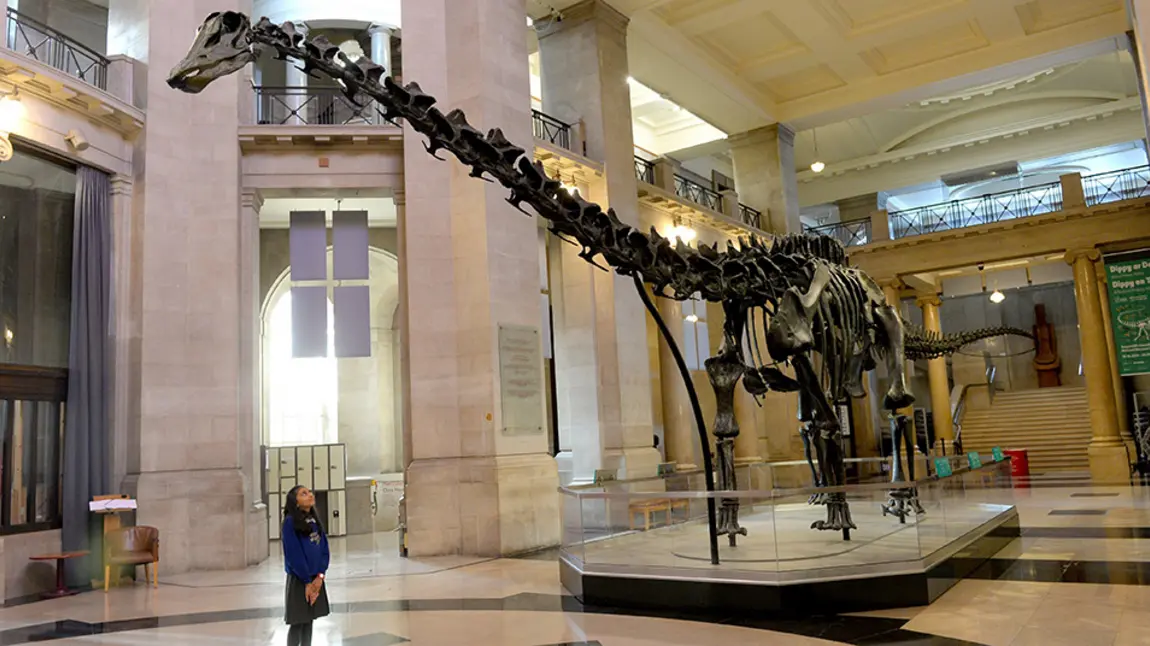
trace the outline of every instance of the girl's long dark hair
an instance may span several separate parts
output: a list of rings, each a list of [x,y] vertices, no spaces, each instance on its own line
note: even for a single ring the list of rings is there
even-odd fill
[[[308,519],[313,519],[315,523],[315,527],[321,534],[324,533],[324,529],[314,507],[306,512],[299,508],[297,501],[297,491],[303,487],[302,485],[295,485],[287,494],[285,498],[285,505],[283,509],[283,514],[284,518],[291,518],[293,522],[293,527],[297,533],[306,534],[311,534],[312,527]]]

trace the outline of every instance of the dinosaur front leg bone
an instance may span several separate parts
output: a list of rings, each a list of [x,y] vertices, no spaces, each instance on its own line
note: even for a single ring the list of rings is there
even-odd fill
[[[897,312],[894,307],[884,303],[874,306],[874,316],[878,324],[888,373],[891,383],[884,398],[884,408],[893,411],[908,406],[914,402],[914,398],[907,388],[904,369],[904,349],[903,328]]]

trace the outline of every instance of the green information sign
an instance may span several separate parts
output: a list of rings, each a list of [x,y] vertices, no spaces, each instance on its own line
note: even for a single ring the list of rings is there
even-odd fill
[[[967,455],[969,467],[972,469],[977,469],[982,466],[981,459],[979,453],[975,452],[969,452]]]
[[[934,461],[936,472],[938,477],[948,477],[953,475],[951,464],[948,458],[935,458]]]
[[[1109,262],[1105,265],[1110,307],[1110,314],[1120,375],[1133,375],[1150,373],[1150,259]]]
[[[994,462],[999,462],[1004,459],[1004,455],[1001,448],[996,446],[992,448],[992,454]]]

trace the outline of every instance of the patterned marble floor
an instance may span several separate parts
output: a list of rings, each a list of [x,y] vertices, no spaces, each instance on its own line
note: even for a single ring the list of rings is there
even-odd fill
[[[1150,645],[1150,488],[1094,487],[1076,479],[1013,491],[1025,533],[972,578],[961,582],[929,607],[825,617],[775,617],[693,616],[688,606],[675,616],[581,607],[559,584],[554,551],[517,559],[482,560],[461,558],[402,560],[395,556],[395,534],[336,541],[330,588],[334,614],[316,624],[315,646],[357,646],[398,644],[505,645],[598,644],[602,646],[691,645],[719,643],[796,645],[835,644],[962,646]],[[228,644],[245,645],[285,643],[286,632],[281,620],[282,574],[278,560],[241,572],[195,574],[162,578],[159,590],[140,585],[0,609],[0,645],[52,640],[68,644]]]

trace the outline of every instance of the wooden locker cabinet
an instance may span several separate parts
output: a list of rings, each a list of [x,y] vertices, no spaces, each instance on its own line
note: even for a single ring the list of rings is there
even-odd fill
[[[325,527],[329,536],[346,536],[347,526],[345,515],[346,503],[346,445],[340,444],[272,447],[265,447],[267,458],[265,472],[268,490],[266,503],[269,509],[269,539],[279,539],[283,509],[287,494],[297,483],[309,487],[317,496],[326,498],[326,510]]]

